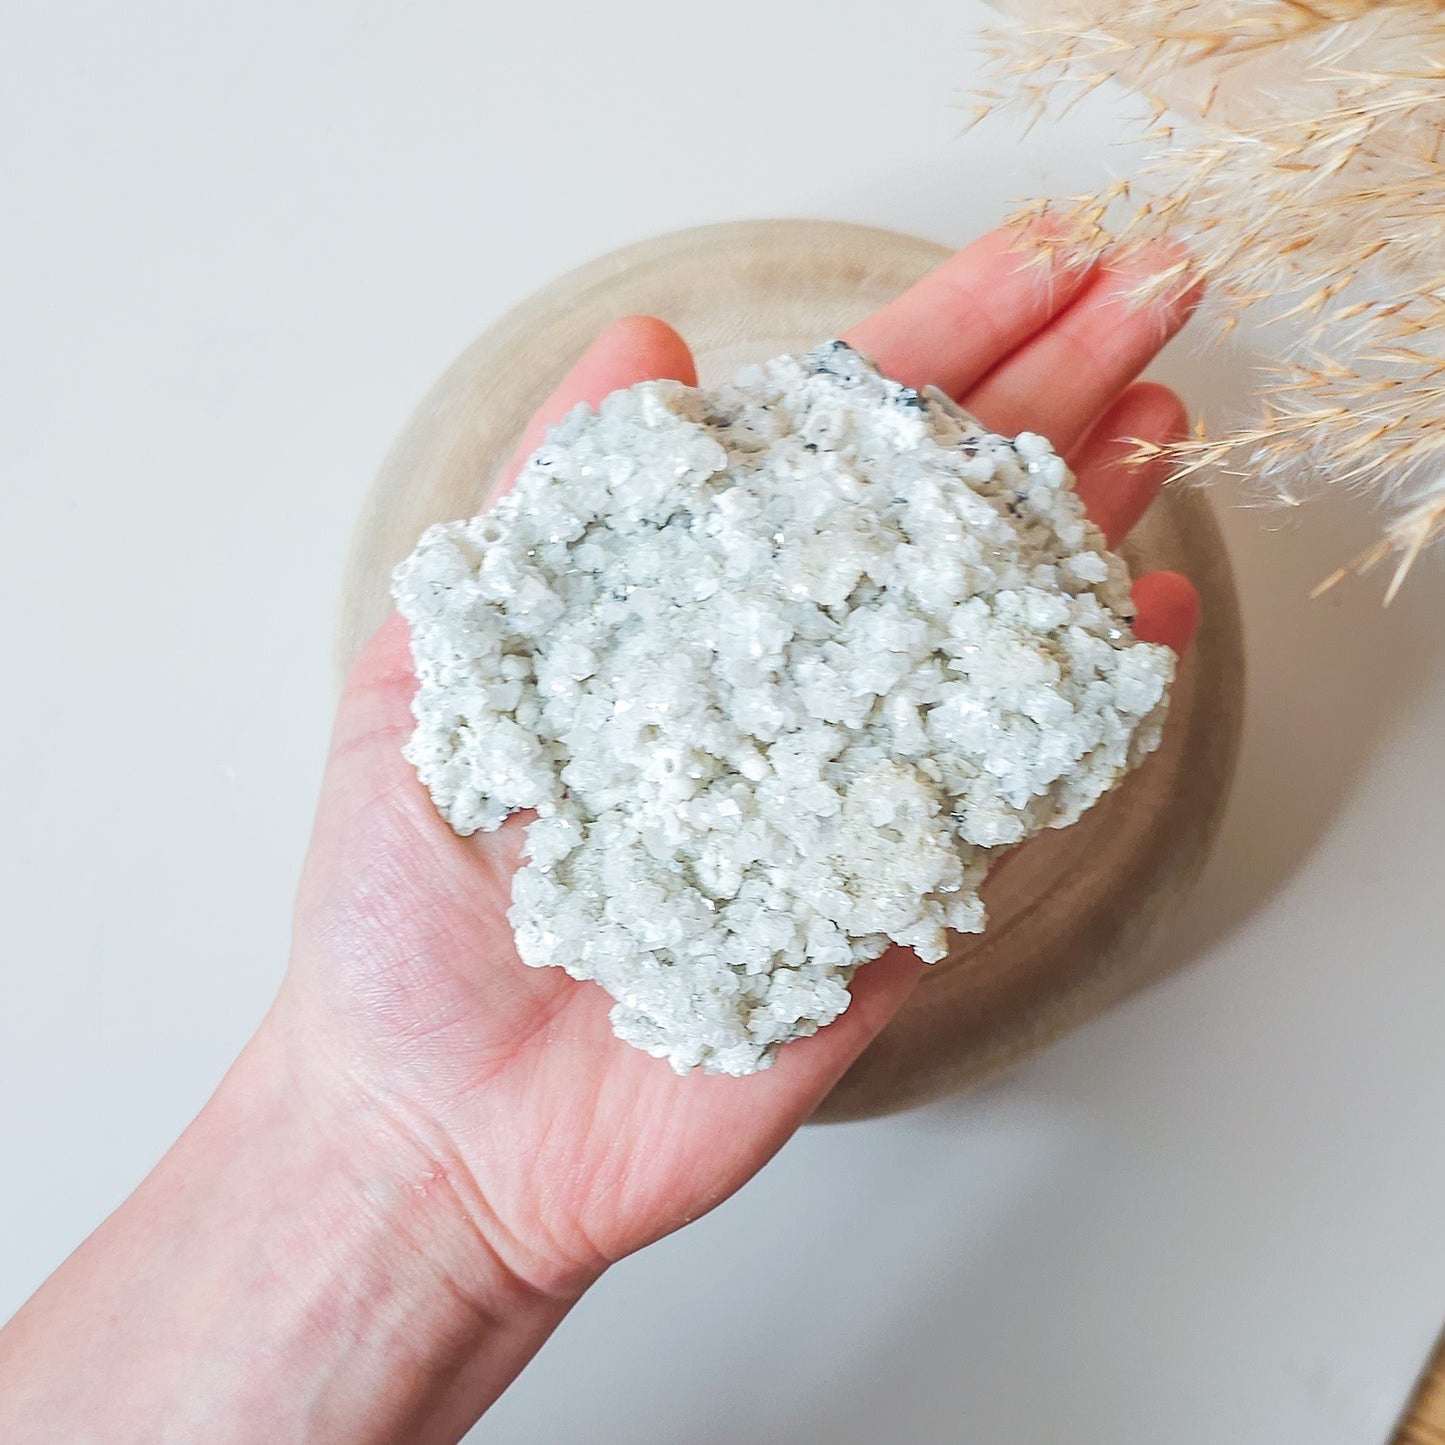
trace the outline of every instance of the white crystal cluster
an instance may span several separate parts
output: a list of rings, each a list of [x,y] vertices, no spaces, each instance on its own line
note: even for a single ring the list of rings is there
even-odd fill
[[[744,1075],[768,1065],[782,1042],[811,1034],[845,1011],[852,972],[895,942],[937,961],[949,930],[981,931],[980,885],[995,854],[1046,827],[1065,827],[1159,742],[1174,655],[1131,637],[1127,570],[1084,516],[1067,469],[1041,436],[993,436],[939,392],[904,389],[837,342],[743,371],[731,385],[707,392],[668,382],[643,383],[568,415],[525,466],[512,492],[480,518],[431,527],[394,577],[394,598],[410,626],[418,683],[408,755],[445,819],[460,833],[495,829],[514,811],[535,810],[509,913],[521,959],[599,982],[612,996],[615,1033],[676,1067]]]

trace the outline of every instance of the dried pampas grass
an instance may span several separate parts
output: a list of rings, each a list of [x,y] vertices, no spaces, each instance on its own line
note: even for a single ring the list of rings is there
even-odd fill
[[[1067,241],[1088,251],[1172,235],[1188,241],[1226,330],[1246,307],[1282,325],[1280,356],[1263,379],[1262,413],[1256,422],[1216,436],[1198,435],[1174,449],[1183,476],[1221,469],[1239,474],[1283,503],[1296,503],[1316,483],[1372,490],[1386,505],[1384,536],[1351,564],[1362,571],[1392,555],[1398,559],[1387,601],[1424,548],[1445,533],[1445,0],[1118,0],[1015,0],[1016,19],[990,32],[991,80],[978,112],[1022,106],[1035,118],[1058,113],[1108,79],[1120,78],[1142,97],[1141,134],[1151,145],[1143,167],[1105,193],[1046,206]]]

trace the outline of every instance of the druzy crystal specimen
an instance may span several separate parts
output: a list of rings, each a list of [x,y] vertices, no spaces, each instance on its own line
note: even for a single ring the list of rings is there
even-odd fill
[[[1039,435],[993,436],[941,393],[901,388],[838,342],[742,371],[731,385],[707,392],[670,382],[643,383],[568,415],[525,466],[513,491],[480,518],[431,527],[394,576],[394,598],[410,626],[418,684],[408,756],[444,817],[460,833],[496,829],[511,812],[535,809],[509,915],[521,960],[599,982],[612,996],[615,1033],[678,1069],[743,1074],[768,1066],[782,1042],[811,1034],[847,1009],[852,972],[896,942],[932,961],[945,955],[947,929],[976,932],[985,925],[978,889],[995,855],[1044,828],[1067,826],[1159,743],[1174,655],[1131,637],[1127,570],[1084,516],[1066,467]]]

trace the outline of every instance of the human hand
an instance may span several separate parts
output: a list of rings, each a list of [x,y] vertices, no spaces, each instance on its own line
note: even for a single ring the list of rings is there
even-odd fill
[[[848,1012],[814,1037],[786,1045],[772,1069],[748,1078],[684,1076],[612,1037],[603,990],[519,963],[505,916],[523,828],[459,839],[441,819],[402,755],[414,686],[405,629],[393,618],[362,652],[343,694],[296,912],[293,960],[274,1008],[212,1100],[147,1179],[0,1333],[0,1436],[37,1442],[276,1441],[455,1442],[524,1365],[583,1289],[607,1265],[709,1209],[748,1179],[801,1123],[909,993],[921,971],[913,954],[897,948],[858,971]],[[939,383],[996,431],[1038,430],[1071,460],[1086,507],[1115,544],[1140,516],[1162,480],[1159,463],[1129,467],[1130,437],[1161,444],[1183,431],[1183,407],[1162,387],[1129,384],[1192,307],[1187,291],[1138,310],[1129,304],[1149,257],[1121,268],[1025,267],[1002,233],[973,245],[845,338],[904,383]],[[694,378],[685,344],[661,322],[633,317],[608,329],[534,420],[517,462],[570,406],[649,377]],[[1138,635],[1183,650],[1192,634],[1198,599],[1184,578],[1158,573],[1135,584]]]
[[[431,1160],[488,1250],[526,1286],[557,1296],[577,1292],[609,1264],[708,1210],[744,1183],[799,1126],[913,988],[921,969],[911,952],[896,948],[858,972],[848,1013],[813,1038],[785,1046],[771,1070],[750,1078],[684,1077],[612,1037],[605,992],[554,970],[530,970],[518,962],[506,917],[524,826],[513,818],[497,833],[459,839],[440,818],[400,751],[411,730],[412,672],[404,624],[394,617],[365,648],[346,684],[297,910],[295,955],[276,1015],[341,1091],[355,1091]],[[1089,513],[1117,546],[1161,484],[1161,464],[1130,465],[1131,437],[1160,444],[1183,434],[1184,409],[1168,390],[1131,381],[1188,314],[1195,297],[1185,290],[1140,309],[1129,299],[1160,255],[1085,269],[1060,256],[1027,265],[1009,236],[996,232],[963,252],[844,338],[901,382],[940,385],[995,431],[1038,430],[1069,459]],[[571,406],[650,377],[696,381],[685,343],[660,321],[631,317],[606,330],[532,422],[511,472]],[[1192,632],[1198,599],[1184,578],[1160,573],[1137,582],[1138,635],[1184,650]]]

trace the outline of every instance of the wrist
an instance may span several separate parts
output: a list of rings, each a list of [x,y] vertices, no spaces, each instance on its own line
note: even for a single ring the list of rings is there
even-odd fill
[[[399,1100],[384,1100],[354,1082],[310,1045],[302,1021],[289,1012],[283,998],[241,1057],[197,1125],[216,1129],[218,1140],[251,1136],[269,1141],[271,1195],[286,1201],[274,1224],[277,1274],[288,1273],[298,1356],[319,1358],[343,1340],[348,1361],[332,1393],[349,1420],[366,1419],[378,1439],[457,1439],[513,1378],[578,1299],[590,1280],[541,1287],[514,1266],[504,1233],[447,1141]],[[349,1408],[375,1390],[384,1395],[357,1417]],[[336,1437],[354,1441],[364,1436],[351,1422]],[[377,1417],[389,1413],[391,1425],[380,1429]]]
[[[482,1201],[467,1198],[464,1179],[399,1120],[339,1077],[309,1063],[304,1039],[279,1004],[196,1120],[131,1198],[82,1245],[0,1335],[0,1438],[70,1445],[304,1440],[365,1445],[402,1440],[423,1445],[457,1440],[525,1365],[579,1294],[540,1291],[505,1264],[486,1232]]]

